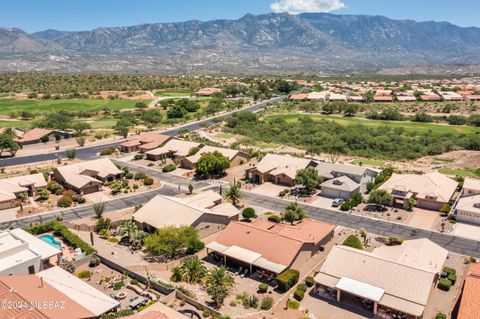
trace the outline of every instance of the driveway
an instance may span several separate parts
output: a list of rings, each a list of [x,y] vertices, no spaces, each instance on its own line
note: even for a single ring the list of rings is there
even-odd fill
[[[256,187],[249,192],[251,192],[260,195],[272,197],[278,197],[279,193],[285,189],[288,189],[288,187],[274,184],[269,182],[266,182]]]
[[[480,226],[473,225],[469,224],[460,223],[456,223],[453,231],[451,234],[455,236],[463,237],[480,241]]]
[[[336,209],[332,207],[332,205],[333,199],[325,197],[319,196],[315,196],[315,200],[311,203],[311,205],[319,207],[327,208],[332,209]]]
[[[413,212],[412,211],[412,216],[408,222],[408,225],[418,228],[430,230],[434,229],[434,227],[439,217],[439,212],[432,211],[415,208]]]

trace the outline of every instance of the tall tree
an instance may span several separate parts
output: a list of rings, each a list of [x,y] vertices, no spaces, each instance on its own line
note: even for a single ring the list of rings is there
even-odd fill
[[[312,193],[321,182],[322,180],[321,176],[319,176],[318,172],[315,168],[311,167],[308,167],[308,168],[297,171],[295,179],[295,183],[299,184],[305,187],[305,188],[308,194]]]
[[[217,151],[211,152],[203,153],[197,163],[196,167],[196,171],[199,175],[206,176],[220,176],[224,174],[226,169],[230,167],[230,159]]]
[[[290,222],[293,226],[293,222],[301,220],[306,217],[306,215],[303,209],[299,206],[297,202],[293,202],[288,204],[284,213],[283,214],[283,219],[288,222]]]
[[[225,195],[225,198],[229,200],[234,205],[236,205],[239,201],[242,195],[241,192],[240,188],[236,183],[229,188]]]
[[[215,303],[216,307],[218,308],[222,305],[224,300],[229,294],[235,285],[235,281],[232,275],[223,266],[214,269],[208,272],[205,279],[205,286],[207,294],[212,298]]]
[[[11,135],[7,133],[2,133],[4,134],[0,134],[0,156],[2,155],[4,151],[9,151],[13,157],[15,155],[19,148],[20,150],[20,145],[16,143],[12,136],[13,135]]]

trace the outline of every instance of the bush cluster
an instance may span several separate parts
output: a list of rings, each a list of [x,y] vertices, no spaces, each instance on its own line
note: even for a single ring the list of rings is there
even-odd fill
[[[298,270],[292,269],[288,269],[283,272],[277,276],[276,280],[278,285],[279,290],[283,292],[286,292],[298,282],[299,276],[300,274]]]

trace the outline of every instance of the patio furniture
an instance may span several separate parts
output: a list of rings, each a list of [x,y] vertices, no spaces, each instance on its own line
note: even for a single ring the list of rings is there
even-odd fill
[[[235,276],[236,275],[240,274],[243,270],[243,268],[241,265],[240,268],[235,272]]]

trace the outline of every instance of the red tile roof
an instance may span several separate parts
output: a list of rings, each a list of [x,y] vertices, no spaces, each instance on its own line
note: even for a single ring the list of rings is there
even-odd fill
[[[297,226],[293,226],[281,225],[263,220],[251,223],[232,222],[219,234],[216,240],[219,244],[226,246],[237,246],[260,254],[265,258],[276,263],[288,266],[292,264],[304,243],[319,242],[329,235],[334,230],[335,225],[326,224],[319,222],[308,220],[304,220]]]
[[[13,276],[4,276],[0,277],[0,299],[13,302],[24,301],[29,307],[22,309],[5,309],[5,307],[0,307],[0,318],[63,319],[67,318],[72,319],[94,318],[95,314],[86,309],[52,286],[35,275],[17,275]],[[53,304],[43,306],[45,302],[56,302]],[[35,309],[30,309],[30,304],[33,304]]]
[[[468,271],[464,286],[458,315],[457,319],[479,319],[480,317],[480,263],[476,263],[471,265]]]
[[[35,128],[31,130],[26,132],[22,137],[16,139],[17,142],[23,143],[37,141],[39,140],[44,136],[49,134],[53,131],[40,128]]]

